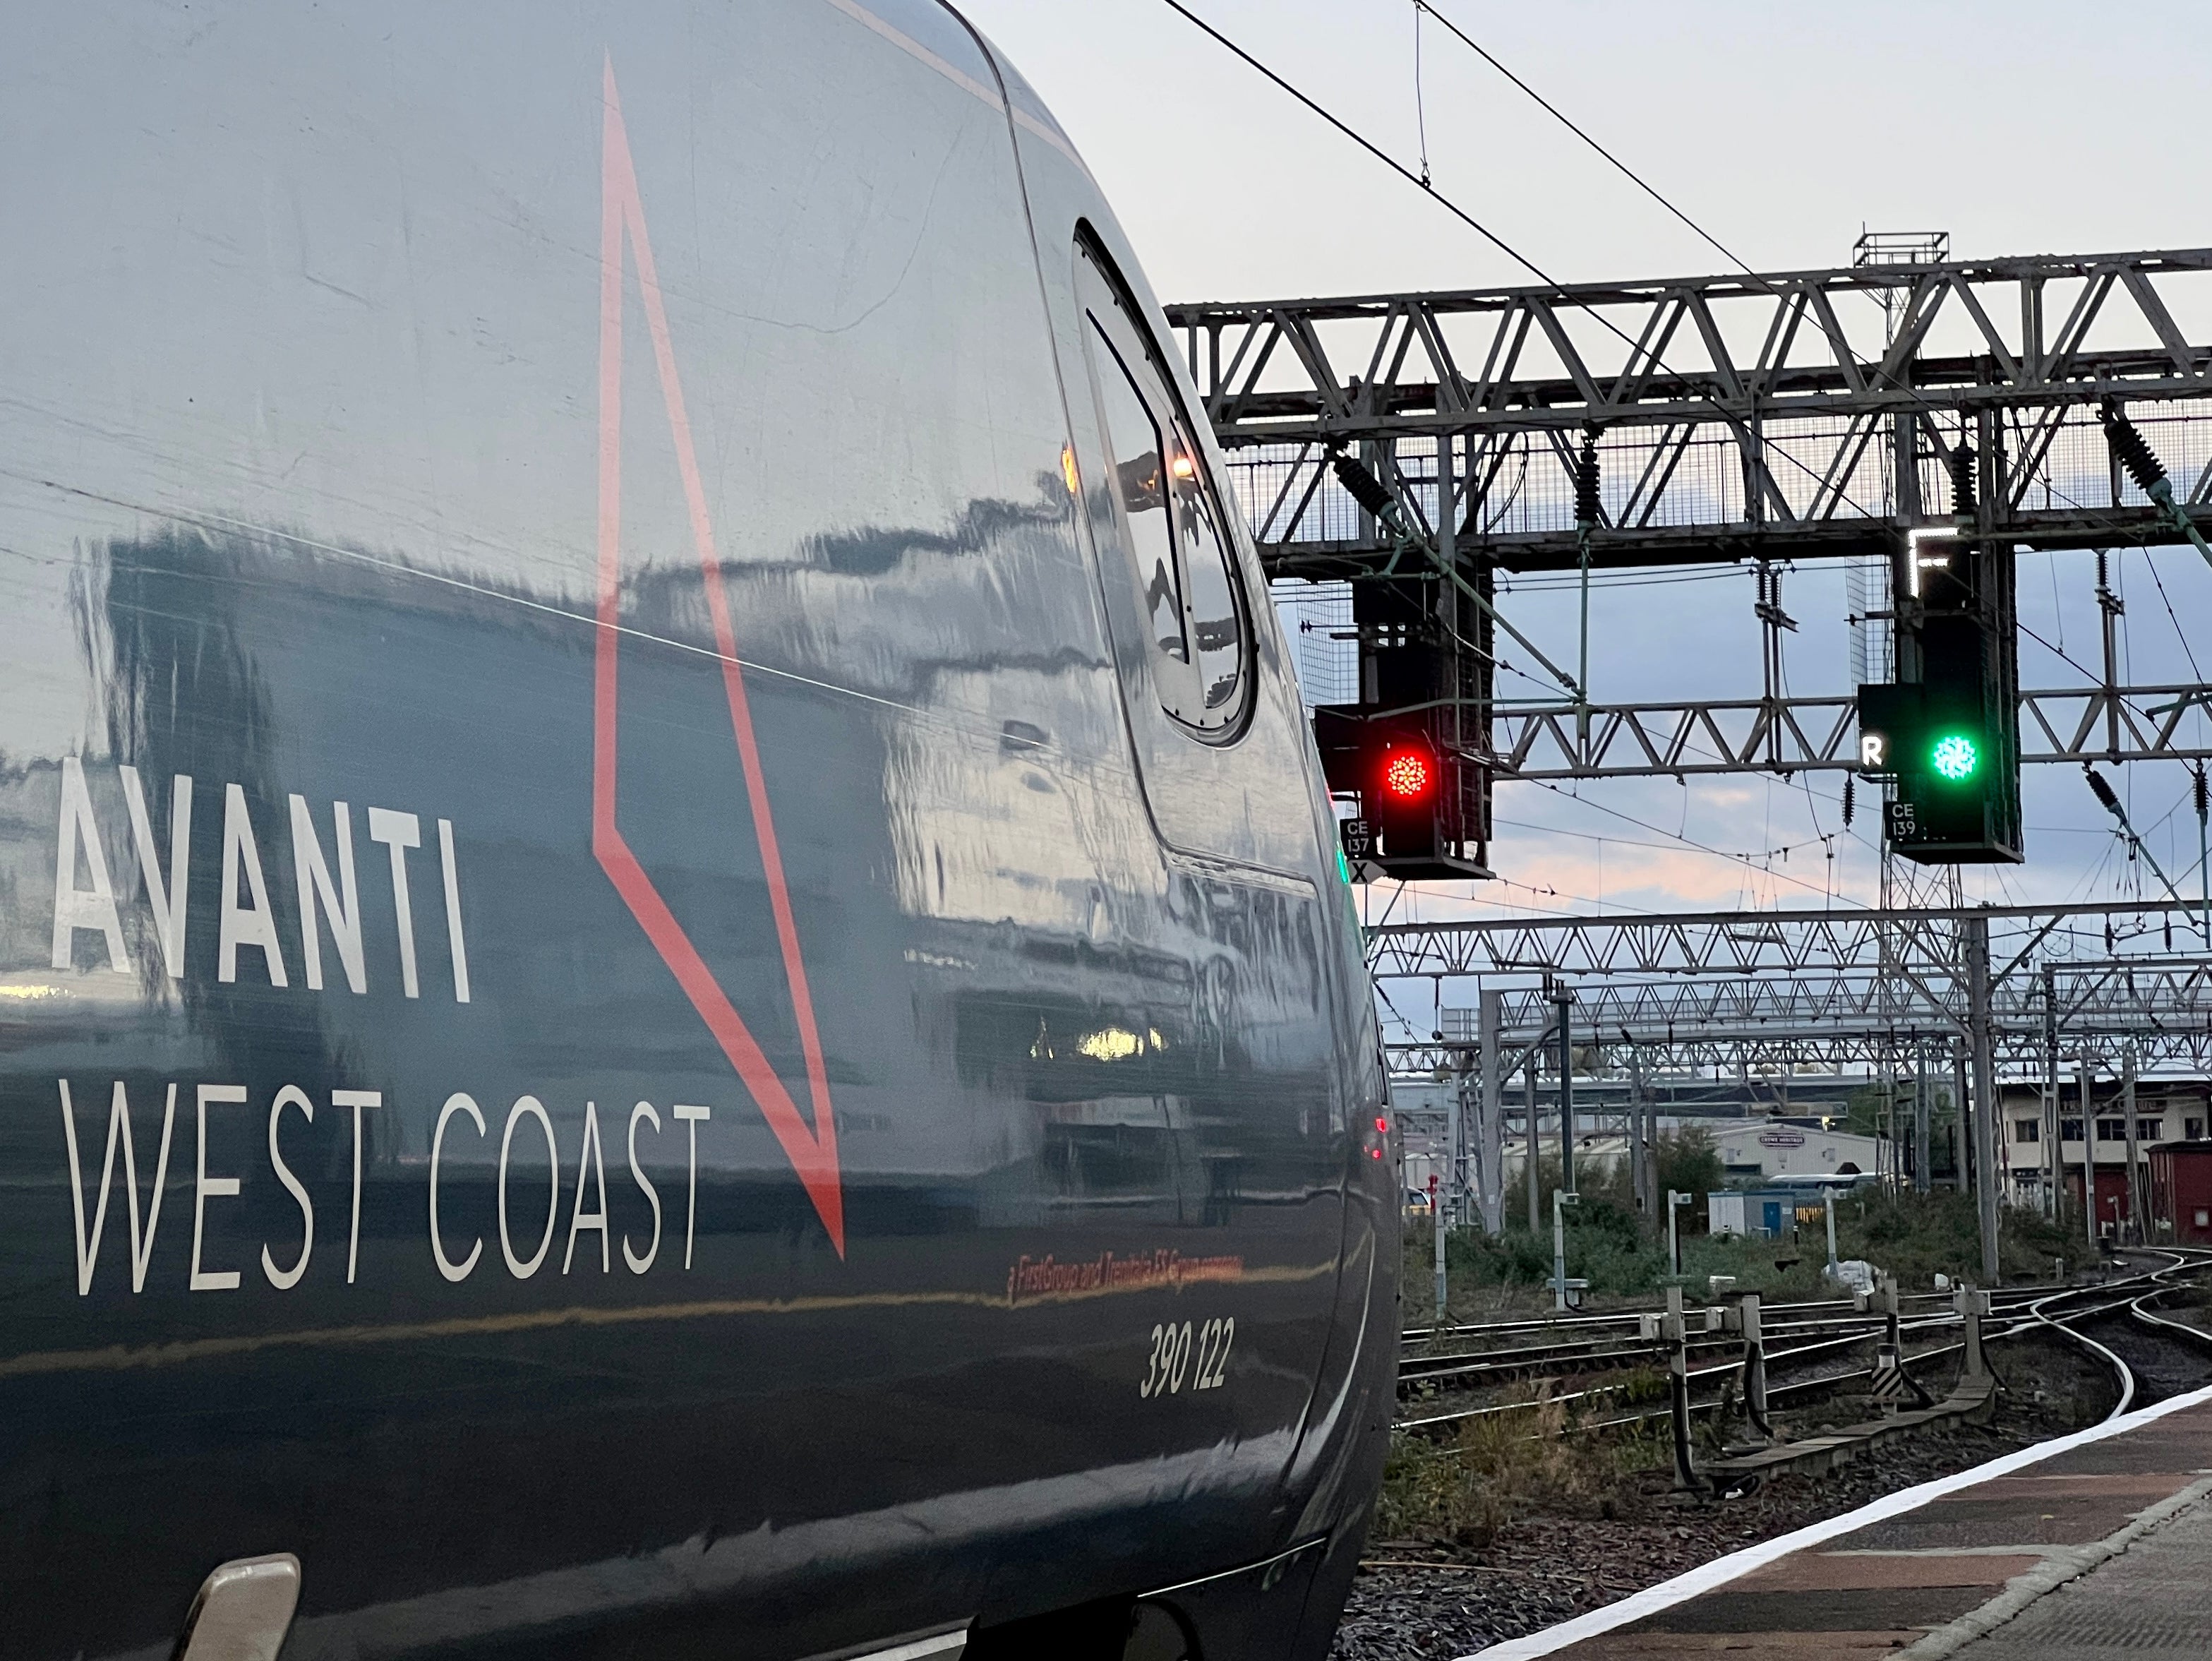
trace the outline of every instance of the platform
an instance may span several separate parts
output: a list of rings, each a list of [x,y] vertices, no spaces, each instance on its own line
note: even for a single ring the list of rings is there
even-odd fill
[[[2212,1388],[1911,1489],[1720,1560],[1566,1624],[1482,1651],[1482,1661],[1557,1656],[1570,1661],[1648,1661],[1723,1654],[1740,1661],[1808,1661],[1818,1657],[1901,1656],[1914,1661],[2075,1661],[2078,1657],[2212,1655]]]

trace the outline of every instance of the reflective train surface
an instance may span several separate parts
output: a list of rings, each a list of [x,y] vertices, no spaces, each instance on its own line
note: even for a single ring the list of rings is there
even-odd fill
[[[1328,800],[1259,567],[1154,300],[1085,164],[1031,91],[955,13],[926,0],[75,1],[0,21],[0,1658],[736,1657],[1322,1657],[1380,1479],[1395,1372],[1397,1195],[1370,995]]]

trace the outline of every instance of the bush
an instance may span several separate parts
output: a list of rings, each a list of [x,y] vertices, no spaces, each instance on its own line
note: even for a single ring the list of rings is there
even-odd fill
[[[1664,1442],[1627,1427],[1614,1433],[1573,1434],[1577,1415],[1545,1392],[1520,1397],[1535,1404],[1524,1411],[1498,1414],[1465,1421],[1453,1436],[1437,1439],[1395,1432],[1372,1531],[1377,1540],[1431,1540],[1478,1548],[1487,1545],[1511,1518],[1537,1507],[1581,1514],[1610,1515],[1630,1475],[1664,1457]],[[1645,1372],[1627,1374],[1603,1398],[1608,1409],[1625,1401],[1664,1399],[1664,1374]]]

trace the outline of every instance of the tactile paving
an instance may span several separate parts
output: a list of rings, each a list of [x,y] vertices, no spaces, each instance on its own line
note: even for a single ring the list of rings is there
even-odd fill
[[[1957,1661],[2085,1661],[2096,1657],[2212,1657],[2212,1504],[2200,1502],[2088,1574],[2039,1599],[2014,1621],[1958,1652]]]

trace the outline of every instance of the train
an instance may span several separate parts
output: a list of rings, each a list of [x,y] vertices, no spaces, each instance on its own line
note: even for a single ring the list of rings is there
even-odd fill
[[[1,17],[0,812],[0,1658],[1080,1658],[1207,1661],[1326,1654],[1381,1480],[1395,1384],[1401,1196],[1380,1037],[1334,814],[1261,566],[1191,381],[1127,241],[1074,145],[1000,52],[938,0],[82,1]],[[1150,188],[1216,195],[1200,168]]]

